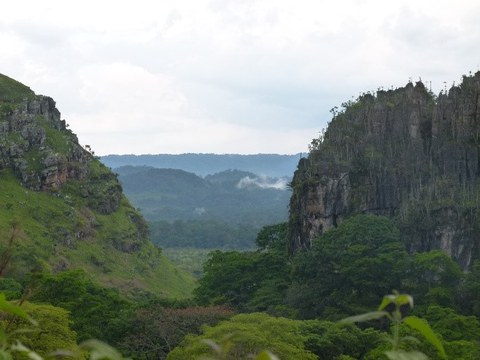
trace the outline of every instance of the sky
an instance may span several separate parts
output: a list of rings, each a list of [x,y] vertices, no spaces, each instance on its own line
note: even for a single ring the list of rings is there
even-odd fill
[[[138,0],[134,1],[86,0],[81,1],[49,0],[16,0],[3,3],[0,15],[0,72],[30,86],[36,93],[51,96],[82,145],[90,145],[97,155],[117,154],[198,153],[271,153],[292,154],[307,151],[309,142],[331,121],[330,109],[367,91],[401,86],[420,79],[436,93],[460,80],[463,75],[478,71],[480,62],[480,2],[476,0],[335,0]]]

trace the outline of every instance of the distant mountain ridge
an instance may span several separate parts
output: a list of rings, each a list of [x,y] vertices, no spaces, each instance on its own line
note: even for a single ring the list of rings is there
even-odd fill
[[[101,161],[111,169],[129,165],[136,166],[149,166],[159,168],[179,169],[202,176],[213,174],[232,169],[251,172],[255,174],[276,177],[292,177],[299,160],[302,156],[301,153],[292,155],[272,154],[256,154],[252,155],[230,154],[217,154],[188,153],[184,154],[167,154],[123,155],[108,155],[100,157]]]

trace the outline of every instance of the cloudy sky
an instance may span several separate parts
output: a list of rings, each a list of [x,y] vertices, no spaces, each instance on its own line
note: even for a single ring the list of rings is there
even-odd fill
[[[395,0],[180,0],[92,1],[16,0],[3,3],[0,15],[0,72],[27,84],[37,93],[54,97],[60,111],[83,145],[88,144],[99,155],[117,153],[121,154],[206,152],[211,153],[290,153],[305,152],[310,141],[326,124],[330,117],[329,109],[366,91],[400,86],[420,78],[436,92],[460,79],[462,75],[478,71],[480,62],[480,2],[476,0]]]

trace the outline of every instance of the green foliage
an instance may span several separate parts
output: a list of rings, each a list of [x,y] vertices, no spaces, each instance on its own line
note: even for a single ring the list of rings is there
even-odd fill
[[[222,252],[217,250],[211,253],[207,261],[204,266],[204,275],[199,281],[199,287],[194,290],[195,298],[202,304],[225,304],[234,306],[238,308],[244,308],[247,303],[259,286],[257,266],[259,262],[255,252]]]
[[[196,299],[203,304],[225,304],[233,306],[238,310],[261,311],[272,310],[283,303],[283,298],[289,282],[289,266],[286,255],[286,236],[285,223],[264,228],[261,232],[257,241],[262,242],[268,239],[270,249],[266,251],[262,250],[255,252],[222,252],[218,251],[212,252],[204,267],[204,275],[199,281],[199,287],[194,291]]]
[[[197,278],[201,277],[203,272],[203,268],[204,264],[207,260],[210,252],[214,251],[214,249],[183,248],[162,248],[162,252],[174,265],[180,269],[185,271],[193,275]]]
[[[454,307],[455,296],[462,273],[460,266],[444,252],[440,250],[435,250],[428,252],[415,254],[410,260],[409,265],[406,271],[405,278],[403,282],[405,290],[409,291],[415,298],[420,299],[420,304],[435,304],[443,306]]]
[[[11,278],[1,277],[0,278],[0,292],[3,293],[8,300],[18,299],[21,297],[23,290],[22,284]]]
[[[18,280],[34,269],[55,270],[69,268],[82,268],[102,283],[120,288],[123,293],[151,292],[166,297],[188,297],[195,285],[193,277],[175,268],[147,238],[147,226],[137,211],[131,207],[126,199],[122,198],[116,211],[109,214],[101,214],[88,208],[88,200],[80,196],[81,189],[73,189],[78,183],[67,183],[58,194],[31,191],[22,187],[11,171],[5,169],[0,171],[0,252],[7,249],[12,230],[12,221],[18,223],[21,230],[21,241],[16,241],[12,249],[12,256],[5,273],[9,277]],[[104,168],[100,168],[98,174],[100,178]]]
[[[112,343],[116,342],[125,328],[125,322],[133,308],[132,304],[120,296],[116,290],[104,288],[93,282],[89,276],[82,270],[60,272],[56,275],[50,275],[46,274],[36,279],[36,290],[31,299],[37,302],[45,302],[69,310],[73,321],[72,329],[76,331],[80,341],[95,338]]]
[[[434,331],[442,336],[447,341],[469,341],[478,342],[480,335],[480,321],[474,316],[467,316],[456,313],[453,309],[441,307],[437,305],[429,305],[423,317],[431,324]]]
[[[465,313],[474,315],[478,318],[480,318],[480,261],[476,260],[473,264],[470,270],[466,275],[462,282],[459,290],[459,294],[460,306]]]
[[[132,355],[137,359],[165,359],[168,353],[188,334],[200,334],[201,327],[205,325],[214,325],[220,321],[228,318],[232,316],[233,312],[223,307],[198,307],[176,308],[166,308],[159,304],[152,303],[149,303],[136,310],[132,318],[128,320],[127,329],[129,329],[120,341],[120,348],[124,353]]]
[[[302,322],[302,331],[306,336],[305,348],[313,352],[320,359],[348,359],[348,357],[355,359],[361,359],[374,348],[383,341],[383,334],[376,330],[368,328],[363,330],[352,324],[346,326],[341,324],[318,320],[308,320]]]
[[[254,246],[254,241],[258,228],[253,226],[242,224],[229,224],[215,220],[176,220],[172,222],[166,221],[153,221],[149,222],[151,234],[151,238],[154,243],[163,248],[183,248],[214,249],[252,249]]]
[[[74,353],[78,352],[78,347],[76,341],[76,333],[70,328],[71,324],[68,311],[62,308],[49,305],[34,304],[26,302],[22,304],[21,309],[27,313],[33,319],[39,324],[34,328],[30,328],[31,331],[19,333],[15,338],[28,348],[33,350],[40,355],[44,357],[55,351],[60,349],[70,351]],[[8,328],[9,333],[13,333],[17,330],[31,326],[26,320],[19,322],[12,322],[12,326]]]
[[[297,254],[293,263],[292,284],[288,292],[288,300],[291,305],[299,310],[301,317],[308,318],[321,315],[338,319],[343,314],[344,316],[371,308],[379,297],[394,289],[399,289],[407,254],[399,239],[399,231],[390,220],[384,217],[369,215],[357,215],[346,220],[337,227],[328,231],[321,237],[314,242],[311,250]]]
[[[163,247],[191,247],[231,249],[249,248],[253,247],[256,233],[262,226],[286,220],[287,216],[287,207],[290,195],[289,191],[251,185],[243,187],[236,186],[245,178],[263,180],[251,173],[234,170],[226,171],[203,178],[192,173],[175,169],[159,169],[144,167],[124,167],[116,169],[119,173],[119,178],[126,194],[135,206],[141,209],[143,214],[152,224],[152,240]],[[273,183],[279,179],[269,179]]]
[[[288,232],[288,222],[280,223],[279,224],[271,225],[263,227],[257,235],[256,240],[256,244],[260,249],[273,250],[285,254],[287,246]]]
[[[407,342],[411,341],[411,337],[401,337],[401,326],[404,324],[421,334],[427,342],[433,346],[437,351],[441,359],[446,359],[447,357],[442,343],[426,321],[414,316],[403,317],[402,312],[402,307],[408,306],[413,308],[413,298],[409,295],[396,293],[384,297],[377,311],[350,317],[342,320],[343,323],[350,323],[363,321],[376,320],[384,317],[390,320],[392,327],[392,334],[389,340],[391,343],[391,349],[384,352],[387,358],[391,360],[427,360],[428,358],[425,354],[419,351],[408,349],[406,351],[404,347]]]
[[[209,343],[213,342],[218,344],[229,343],[228,351],[222,359],[241,359],[268,350],[283,360],[298,360],[317,359],[313,353],[305,349],[306,336],[302,332],[302,322],[283,318],[277,318],[259,313],[238,315],[213,327],[205,327],[201,336],[187,336],[180,347],[175,348],[166,359],[173,360],[193,359],[207,355],[212,354],[212,350],[204,341],[208,339]]]

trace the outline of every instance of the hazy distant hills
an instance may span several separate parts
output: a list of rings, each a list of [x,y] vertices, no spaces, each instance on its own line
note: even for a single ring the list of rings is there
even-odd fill
[[[255,174],[276,177],[292,177],[302,154],[289,155],[271,154],[241,155],[239,154],[196,154],[190,153],[175,155],[171,154],[143,155],[109,155],[101,157],[101,161],[112,169],[127,165],[136,166],[149,166],[157,168],[162,168],[179,169],[202,176],[218,173],[229,169],[233,169],[251,172]]]
[[[163,247],[242,248],[253,246],[256,233],[262,226],[286,221],[288,214],[288,204],[291,193],[287,186],[289,178],[275,178],[257,175],[253,173],[239,170],[229,170],[203,177],[178,169],[162,169],[145,166],[124,166],[113,170],[118,174],[125,193],[135,206],[139,208],[150,224],[153,241]]]
[[[207,176],[203,178],[192,173],[176,169],[161,169],[143,166],[139,167],[127,166],[113,169],[118,174],[125,193],[136,207],[140,208],[147,220],[151,221],[166,220],[170,221],[179,220],[218,220],[232,224],[248,224],[259,226],[286,220],[290,191],[286,189],[287,179],[260,177],[252,173],[236,170],[230,170]]]

